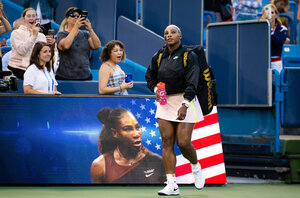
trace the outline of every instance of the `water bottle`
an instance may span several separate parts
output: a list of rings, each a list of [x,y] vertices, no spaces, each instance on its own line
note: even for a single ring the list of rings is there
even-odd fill
[[[165,83],[161,82],[157,84],[157,91],[160,96],[161,99],[160,104],[163,105],[167,104],[166,93],[165,87]]]

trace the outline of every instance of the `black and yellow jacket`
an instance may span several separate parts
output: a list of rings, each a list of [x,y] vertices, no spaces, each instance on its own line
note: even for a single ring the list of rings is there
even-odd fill
[[[167,46],[159,50],[153,57],[150,65],[147,70],[145,78],[147,82],[148,88],[152,91],[154,91],[154,87],[160,82],[164,82],[166,85],[166,91],[167,95],[171,94],[184,93],[184,98],[190,100],[194,99],[197,92],[197,88],[199,79],[200,68],[199,70],[197,55],[193,52],[188,53],[187,61],[187,65],[188,66],[184,67],[183,60],[183,55],[186,50],[181,44],[179,48],[174,51],[173,54],[169,54]],[[159,54],[162,54],[161,58],[158,65]]]

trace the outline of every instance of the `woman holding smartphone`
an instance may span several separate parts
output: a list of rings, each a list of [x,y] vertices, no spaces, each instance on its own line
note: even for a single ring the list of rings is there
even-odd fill
[[[100,68],[99,73],[99,94],[103,94],[124,95],[128,95],[127,89],[132,88],[133,86],[133,81],[128,82],[127,79],[125,82],[125,73],[117,63],[121,62],[121,61],[125,60],[126,55],[125,54],[125,50],[124,44],[120,41],[116,40],[112,40],[106,44],[102,50],[100,57],[100,58],[103,63]]]
[[[29,62],[32,51],[35,44],[40,41],[45,42],[47,41],[45,35],[39,32],[41,31],[39,26],[35,21],[37,15],[35,10],[32,8],[28,8],[23,11],[22,16],[24,21],[24,25],[22,25],[17,29],[12,32],[10,40],[11,40],[12,52],[9,60],[8,69],[12,71],[15,76],[20,79],[23,79],[24,74],[27,67],[29,66]]]
[[[79,9],[75,7],[72,7],[67,10],[65,14],[66,19],[65,29],[57,33],[56,40],[59,53],[59,64],[58,68],[56,72],[56,80],[92,80],[90,65],[90,54],[92,49],[95,50],[100,48],[101,43],[98,37],[94,31],[89,20],[86,15],[88,13],[83,12]],[[83,26],[87,29],[86,30],[82,30],[79,28]]]
[[[262,13],[261,19],[267,19],[270,21],[271,27],[271,69],[277,70],[280,73],[282,69],[282,62],[281,57],[283,46],[287,38],[287,28],[281,24],[281,22],[279,18],[279,13],[277,9],[274,4],[268,4],[263,8]]]

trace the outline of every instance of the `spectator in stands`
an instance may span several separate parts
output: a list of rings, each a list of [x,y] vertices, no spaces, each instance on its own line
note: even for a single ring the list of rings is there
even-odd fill
[[[6,52],[2,58],[2,69],[3,71],[7,70],[8,65],[10,56],[11,56],[12,51],[11,50],[7,52],[7,54]],[[24,25],[24,19],[22,18],[20,18],[16,20],[13,23],[13,30],[15,30],[19,28],[21,26],[19,25]]]
[[[57,45],[59,52],[59,66],[56,72],[56,80],[92,80],[90,65],[90,59],[91,49],[95,50],[100,48],[101,43],[98,37],[93,30],[90,21],[86,18],[81,16],[81,10],[75,7],[71,7],[66,11],[65,15],[67,23],[65,30],[57,33],[56,39]],[[83,26],[87,29],[85,30],[80,30],[79,28]]]
[[[1,1],[0,2],[0,35],[4,34],[5,33],[10,31],[11,30],[11,26],[7,19],[3,9],[3,5]],[[0,46],[1,47],[6,45],[6,38],[3,38]],[[0,61],[1,65],[2,65],[1,60],[2,62],[2,52],[0,49]],[[1,72],[2,68],[1,66],[0,70]]]
[[[277,9],[279,13],[288,14],[289,4],[289,0],[272,0],[271,3],[274,4]],[[287,29],[288,35],[287,33],[287,38],[285,43],[288,44],[290,43],[290,34],[289,21],[287,17],[282,17],[284,16],[278,18],[280,19],[282,25],[284,25]],[[295,42],[294,40],[293,42]]]
[[[226,6],[228,4],[232,5],[231,4],[231,0],[204,0],[204,10],[213,12],[215,16],[216,20],[216,22],[221,22],[229,19],[223,19],[221,13],[221,6]],[[211,21],[211,19],[208,19],[208,23],[212,22]]]
[[[257,17],[258,9],[262,7],[262,0],[232,0],[232,5],[234,9],[234,11],[233,20],[236,21],[253,20],[259,18]]]
[[[59,54],[58,49],[56,44],[55,49],[55,53],[54,60],[55,58],[54,65],[54,72],[56,75],[56,72],[59,66]],[[58,32],[61,32],[66,30],[67,28],[67,21],[66,19],[62,19],[64,20],[62,21]]]
[[[6,71],[8,66],[9,58],[11,55],[11,50],[7,52],[2,56],[2,71]]]
[[[65,31],[67,28],[67,22],[66,18],[64,19],[63,20],[60,25],[59,32]]]
[[[24,75],[24,79],[23,84],[24,93],[29,94],[53,94],[60,95],[61,93],[56,89],[57,83],[53,71],[53,66],[50,61],[53,55],[52,46],[44,42],[37,42],[34,47],[30,59],[30,65],[27,69]]]
[[[287,37],[287,29],[285,26],[281,25],[281,22],[279,18],[279,13],[277,9],[274,4],[268,4],[263,8],[262,13],[261,19],[268,19],[268,14],[267,9],[271,9],[271,14],[272,16],[270,20],[271,26],[271,69],[275,69],[276,70],[280,73],[282,69],[282,62],[281,58],[282,50],[284,44]]]
[[[100,57],[100,58],[103,63],[100,68],[99,71],[99,93],[102,94],[126,95],[128,95],[127,89],[132,88],[133,86],[133,81],[126,83],[125,80],[125,74],[124,72],[117,63],[124,60],[125,60],[126,53],[125,55],[125,49],[124,45],[121,41],[115,40],[114,40],[107,43],[102,50]]]
[[[54,15],[54,11],[58,4],[58,0],[23,0],[23,7],[26,8],[31,7],[35,9],[37,13],[37,18],[40,18],[41,20],[41,27],[45,35],[48,35],[48,30],[51,29],[51,20],[54,20],[55,16]]]
[[[41,30],[39,26],[35,23],[36,15],[36,11],[32,8],[27,8],[23,11],[22,16],[24,21],[24,25],[22,25],[11,33],[10,42],[11,40],[12,52],[9,61],[8,69],[12,71],[17,78],[22,79],[26,69],[28,67],[31,54],[34,44],[40,41],[46,42],[46,36],[40,32]]]
[[[176,157],[175,155],[174,148],[175,140],[184,157],[190,161],[193,175],[195,180],[195,187],[200,190],[204,187],[205,179],[202,173],[200,165],[198,161],[195,149],[191,142],[191,138],[194,126],[196,122],[203,120],[203,115],[198,102],[195,102],[199,77],[199,69],[197,55],[191,51],[187,57],[187,66],[184,67],[183,62],[184,53],[186,50],[181,44],[181,40],[182,36],[181,31],[176,25],[169,25],[164,32],[164,38],[166,42],[166,47],[163,48],[153,56],[151,63],[146,72],[146,79],[148,88],[156,94],[156,98],[158,102],[156,113],[156,117],[158,121],[163,147],[162,155],[164,163],[165,171],[167,175],[167,184],[164,189],[158,192],[159,195],[179,195],[179,191],[175,176]],[[156,87],[159,82],[165,83],[167,103],[168,104],[160,105],[161,97],[158,92]],[[158,59],[161,64],[158,65]]]
[[[0,2],[0,35],[4,34],[5,33],[10,31],[11,30],[11,26],[6,17],[3,9],[3,5],[1,1]]]
[[[92,183],[98,183],[139,184],[144,184],[148,183],[157,184],[163,184],[165,177],[164,169],[161,157],[158,155],[153,153],[142,145],[142,132],[139,124],[134,115],[126,109],[122,108],[117,108],[113,109],[109,108],[103,108],[97,115],[98,119],[103,125],[98,142],[98,150],[101,155],[94,160],[91,166],[91,175]]]

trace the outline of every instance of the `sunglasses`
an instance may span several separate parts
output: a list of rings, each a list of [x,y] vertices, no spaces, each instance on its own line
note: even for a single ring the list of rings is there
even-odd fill
[[[73,18],[81,16],[79,14],[75,14],[71,13],[73,14],[68,15]]]

